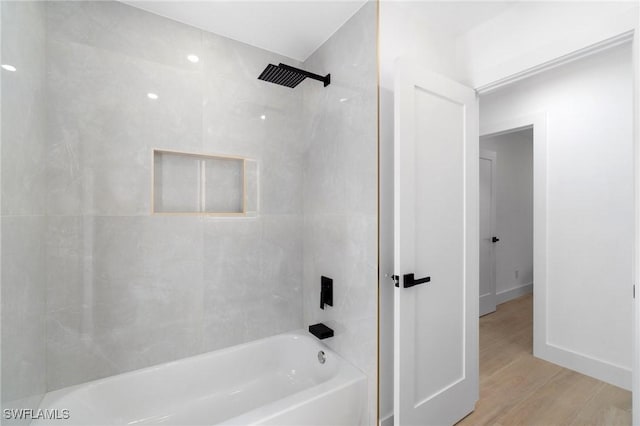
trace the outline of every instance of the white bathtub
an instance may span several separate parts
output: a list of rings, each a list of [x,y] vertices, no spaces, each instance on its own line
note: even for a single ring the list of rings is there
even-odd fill
[[[31,425],[115,425],[138,424],[193,425],[279,425],[357,426],[365,424],[366,402],[366,376],[306,332],[294,332],[280,335],[188,358],[51,392],[45,396],[40,406],[42,410],[69,409],[69,420],[35,421]],[[326,363],[320,364],[317,353],[322,350],[326,355]]]

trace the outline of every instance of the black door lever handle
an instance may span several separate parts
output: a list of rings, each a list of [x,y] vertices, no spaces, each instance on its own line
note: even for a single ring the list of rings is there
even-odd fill
[[[412,287],[420,284],[427,283],[431,281],[431,278],[427,276],[427,277],[416,279],[415,280],[414,275],[413,273],[411,274],[405,274],[403,277],[403,287],[406,288]]]
[[[500,239],[494,236],[493,238],[492,236],[492,243],[496,243],[496,242],[500,241]]]

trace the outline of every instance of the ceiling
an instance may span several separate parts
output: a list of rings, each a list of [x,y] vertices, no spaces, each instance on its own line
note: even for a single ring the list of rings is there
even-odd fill
[[[351,17],[365,4],[366,0],[311,0],[277,1],[270,0],[196,1],[185,0],[167,1],[121,0],[126,4],[214,33],[301,61],[305,60],[328,39]]]

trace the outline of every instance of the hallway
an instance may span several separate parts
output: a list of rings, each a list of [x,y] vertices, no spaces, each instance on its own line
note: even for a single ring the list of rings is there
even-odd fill
[[[543,426],[558,425],[631,425],[631,393],[619,388],[581,374],[533,357],[532,353],[533,295],[529,294],[499,305],[496,312],[480,317],[480,398],[474,412],[458,423],[458,425],[539,425]]]

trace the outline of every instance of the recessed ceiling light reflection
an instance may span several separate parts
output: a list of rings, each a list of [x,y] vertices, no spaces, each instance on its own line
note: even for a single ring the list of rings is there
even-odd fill
[[[262,115],[260,116],[261,120],[266,120],[266,115]]]
[[[147,96],[148,98],[153,100],[157,100],[159,96],[155,93],[151,93],[151,92],[147,94]]]
[[[199,57],[197,55],[191,54],[187,56],[187,58],[190,62],[195,63],[199,62]]]
[[[15,72],[17,70],[15,66],[7,64],[2,64],[1,67],[6,70],[11,72]]]
[[[346,98],[340,98],[339,101],[340,102],[342,103],[347,101],[350,99]]]

